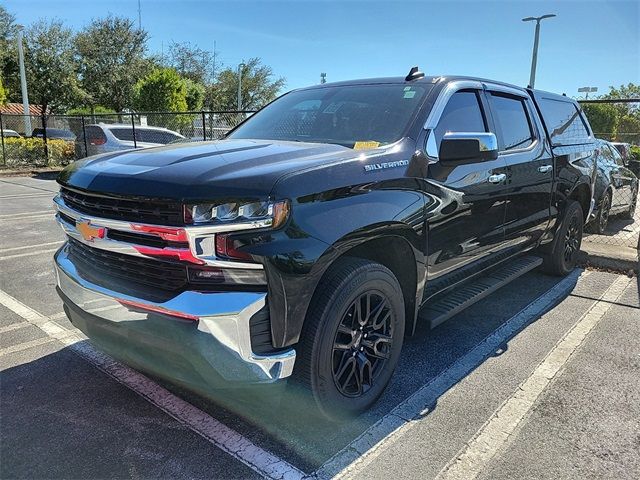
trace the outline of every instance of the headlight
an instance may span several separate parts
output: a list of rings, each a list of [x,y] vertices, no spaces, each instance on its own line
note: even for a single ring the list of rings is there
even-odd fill
[[[254,227],[268,227],[277,228],[285,223],[289,214],[289,200],[274,202],[267,201],[249,202],[229,202],[221,204],[199,204],[186,206],[185,211],[185,223],[190,224],[242,223],[247,223]]]

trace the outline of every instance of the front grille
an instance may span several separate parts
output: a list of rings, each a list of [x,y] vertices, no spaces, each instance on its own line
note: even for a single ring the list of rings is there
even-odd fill
[[[107,251],[87,246],[82,243],[70,238],[68,254],[81,275],[88,276],[87,280],[94,281],[96,276],[112,278],[116,277],[134,284],[149,286],[166,291],[176,291],[184,288],[187,283],[187,267],[177,262],[169,262],[142,258],[114,252]]]
[[[173,226],[179,226],[184,224],[183,217],[182,204],[175,202],[170,202],[127,199],[106,195],[81,192],[62,187],[60,191],[63,199],[67,206],[80,212],[104,218],[136,222]]]

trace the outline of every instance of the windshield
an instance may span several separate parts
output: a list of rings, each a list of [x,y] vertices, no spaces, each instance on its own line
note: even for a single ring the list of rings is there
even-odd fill
[[[295,91],[285,95],[255,114],[231,134],[227,138],[246,139],[261,139],[341,144],[352,149],[365,145],[370,148],[395,142],[403,136],[415,112],[420,105],[429,85],[377,84],[327,87]]]

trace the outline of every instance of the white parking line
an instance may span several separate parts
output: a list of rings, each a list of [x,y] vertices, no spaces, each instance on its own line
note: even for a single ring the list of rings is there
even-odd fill
[[[18,258],[38,255],[48,253],[52,253],[58,250],[56,247],[52,249],[41,250],[30,252],[22,253],[11,255],[4,256],[0,256],[0,261],[5,260]]]
[[[51,194],[53,194],[57,193],[57,189],[55,190],[51,190],[38,186],[32,185],[28,185],[23,183],[17,182],[13,182],[5,179],[1,179],[0,182],[9,184],[28,188],[45,192],[51,192]]]
[[[20,218],[41,216],[50,215],[56,212],[52,209],[49,210],[32,212],[26,212],[10,214],[6,214],[0,215],[0,220],[10,220]]]
[[[430,407],[446,392],[466,376],[506,341],[531,322],[547,311],[568,295],[575,285],[582,271],[577,269],[508,320],[452,365],[393,409],[330,459],[316,471],[317,478],[351,478],[360,472],[384,451],[389,446],[408,433],[428,412]],[[583,279],[590,272],[585,272],[582,275]]]
[[[55,213],[52,209],[50,212],[42,214],[31,215],[27,215],[19,216],[8,219],[0,219],[0,221],[10,221],[12,224],[16,222],[27,221],[34,221],[44,219],[52,219],[55,215]]]
[[[176,396],[138,372],[117,362],[107,355],[95,350],[88,341],[77,341],[75,336],[69,336],[69,332],[58,325],[67,335],[61,335],[52,325],[56,323],[4,292],[0,289],[0,303],[43,330],[48,335],[53,336],[68,345],[70,349],[81,356],[90,363],[123,385],[129,388],[148,401],[216,446],[264,477],[272,479],[299,480],[305,477],[304,473],[284,460],[264,450],[237,432],[190,404]]]
[[[514,432],[522,420],[530,411],[538,398],[597,324],[621,295],[633,279],[626,277],[619,277],[559,342],[555,346],[527,379],[522,382],[514,394],[501,405],[464,448],[439,472],[436,479],[443,480],[465,479],[470,480],[476,478],[496,455],[513,437]]]
[[[55,245],[59,245],[65,242],[62,240],[59,241],[51,242],[34,245],[26,246],[15,247],[2,249],[3,254],[4,253],[18,251],[22,250],[35,249],[47,246]]]
[[[19,322],[7,325],[8,326],[0,327],[0,333],[4,333],[18,329],[20,329],[31,325],[32,324],[26,321],[22,321],[24,322]]]
[[[49,197],[53,197],[53,193],[26,193],[22,194],[16,194],[6,195],[0,196],[0,199],[7,199],[22,198]]]
[[[0,349],[0,357],[14,353],[26,350],[31,348],[49,343],[56,341],[56,339],[47,336],[33,340],[14,345],[4,348]]]

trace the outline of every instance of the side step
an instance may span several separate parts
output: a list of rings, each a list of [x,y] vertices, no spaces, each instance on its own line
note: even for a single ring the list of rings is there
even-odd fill
[[[508,264],[491,271],[485,276],[472,280],[469,284],[463,285],[457,290],[441,298],[428,303],[418,313],[419,320],[429,322],[430,328],[434,328],[463,310],[489,295],[508,283],[542,264],[542,258],[534,256],[525,256],[516,259]]]

